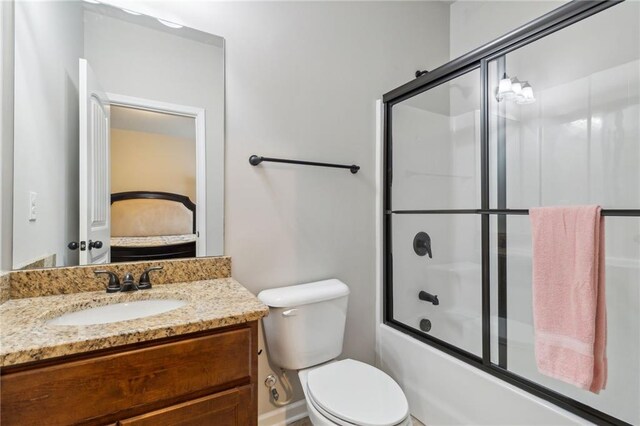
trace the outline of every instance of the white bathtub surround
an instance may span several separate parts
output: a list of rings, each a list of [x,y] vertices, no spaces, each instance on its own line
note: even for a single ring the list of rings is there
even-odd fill
[[[378,331],[380,352],[380,367],[400,383],[408,399],[412,414],[426,425],[580,425],[589,424],[587,421],[556,406],[532,395],[398,331],[381,324]]]

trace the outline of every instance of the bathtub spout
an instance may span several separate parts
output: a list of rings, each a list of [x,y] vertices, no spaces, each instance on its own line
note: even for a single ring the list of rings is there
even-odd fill
[[[439,305],[439,302],[438,297],[439,296],[430,294],[424,291],[420,291],[419,294],[419,299],[425,301],[430,302],[434,305]]]

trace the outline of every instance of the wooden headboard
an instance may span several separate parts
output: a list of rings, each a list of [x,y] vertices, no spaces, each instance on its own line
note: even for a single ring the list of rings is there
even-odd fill
[[[196,204],[192,202],[188,196],[166,192],[152,191],[130,191],[126,192],[115,193],[111,194],[111,204],[121,201],[146,199],[151,200],[161,200],[170,201],[183,204],[192,214],[192,232],[196,234]]]

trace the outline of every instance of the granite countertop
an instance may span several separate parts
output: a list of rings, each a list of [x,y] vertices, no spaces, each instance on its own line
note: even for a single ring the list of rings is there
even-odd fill
[[[231,277],[210,280],[160,285],[156,285],[152,289],[133,292],[108,294],[103,291],[86,292],[8,300],[0,306],[0,366],[7,366],[150,340],[222,327],[257,320],[268,314],[268,308],[246,289]],[[115,303],[150,299],[177,299],[187,301],[186,305],[165,313],[147,317],[112,323],[81,326],[63,326],[46,324],[48,320],[65,313]]]

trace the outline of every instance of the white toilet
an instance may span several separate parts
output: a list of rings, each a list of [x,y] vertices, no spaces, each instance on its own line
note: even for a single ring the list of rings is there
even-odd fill
[[[408,426],[412,424],[406,397],[397,383],[385,373],[370,365],[350,359],[335,361],[342,351],[349,289],[344,283],[336,279],[279,288],[262,291],[257,297],[270,308],[270,314],[263,319],[268,352],[272,363],[284,369],[297,370],[305,394],[309,417],[314,425]]]

